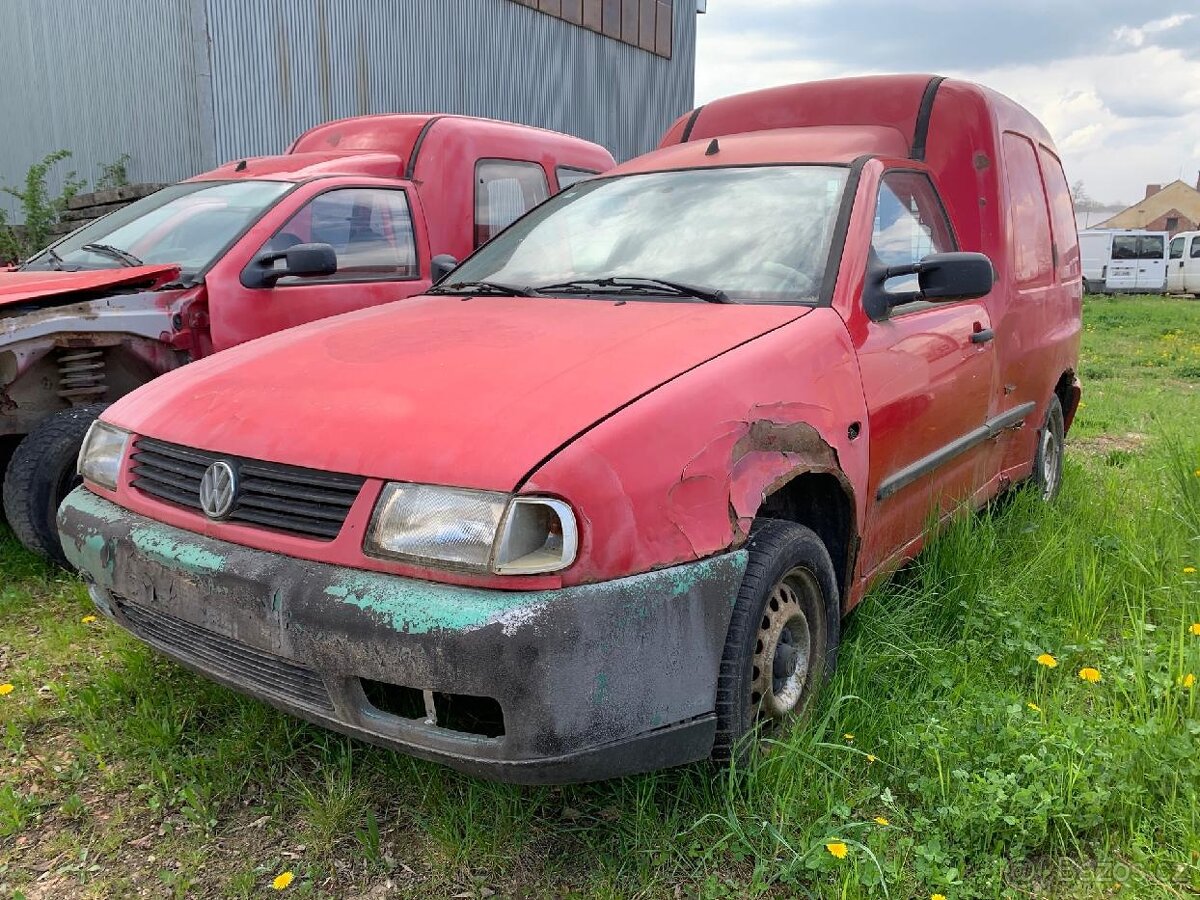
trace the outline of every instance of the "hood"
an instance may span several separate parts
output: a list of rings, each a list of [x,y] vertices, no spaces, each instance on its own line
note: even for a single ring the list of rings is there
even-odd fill
[[[539,463],[584,430],[646,392],[728,350],[804,315],[807,307],[605,300],[489,297],[469,298],[427,296],[404,300],[292,329],[234,348],[162,376],[115,404],[103,417],[124,428],[170,442],[234,455],[370,477],[511,491]],[[654,434],[647,434],[646,450],[653,452]]]
[[[180,270],[178,265],[168,264],[81,271],[0,271],[0,306],[10,305],[49,298],[69,297],[72,302],[80,299],[74,295],[103,293],[121,287],[153,288],[176,277]]]

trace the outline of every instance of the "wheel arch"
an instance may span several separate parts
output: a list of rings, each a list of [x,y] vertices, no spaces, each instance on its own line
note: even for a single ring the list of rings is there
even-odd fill
[[[1058,398],[1063,409],[1064,425],[1064,432],[1069,431],[1081,399],[1081,384],[1074,369],[1068,369],[1062,373],[1057,382],[1053,392]]]
[[[816,468],[799,468],[771,489],[765,496],[755,515],[755,520],[772,519],[789,521],[810,528],[824,543],[837,574],[841,608],[850,594],[859,544],[856,508],[853,487],[840,469]],[[831,610],[831,622],[840,619],[840,609]]]

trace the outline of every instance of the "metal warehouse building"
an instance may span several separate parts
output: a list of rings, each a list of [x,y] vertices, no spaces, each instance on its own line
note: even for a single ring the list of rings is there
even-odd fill
[[[90,181],[100,166],[129,153],[129,176],[133,181],[173,182],[237,157],[281,152],[301,131],[328,119],[377,112],[434,111],[497,117],[564,131],[605,144],[619,160],[649,150],[675,117],[692,106],[697,0],[3,0],[0,16],[0,120],[9,123],[0,148],[0,184],[19,185],[29,165],[61,147],[74,155],[66,166]]]

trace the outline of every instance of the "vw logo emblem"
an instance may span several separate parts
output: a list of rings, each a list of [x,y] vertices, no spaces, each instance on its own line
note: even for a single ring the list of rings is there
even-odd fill
[[[199,492],[199,499],[202,510],[210,519],[222,519],[232,511],[237,493],[237,477],[233,468],[225,461],[218,461],[209,466],[202,476]]]

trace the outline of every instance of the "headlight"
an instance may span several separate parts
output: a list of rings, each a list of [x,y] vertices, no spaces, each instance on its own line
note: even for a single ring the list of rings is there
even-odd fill
[[[513,497],[501,493],[402,483],[388,483],[377,503],[365,544],[367,553],[438,567],[504,574],[536,574],[561,570],[574,562],[578,541],[575,518],[568,504],[551,498]]]
[[[80,450],[77,466],[78,473],[82,478],[110,489],[115,490],[121,465],[130,435],[128,432],[97,419],[90,427],[86,434]]]

